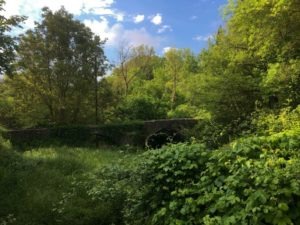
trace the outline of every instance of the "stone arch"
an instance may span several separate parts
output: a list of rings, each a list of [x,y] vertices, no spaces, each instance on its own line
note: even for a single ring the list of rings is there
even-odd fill
[[[164,145],[170,143],[176,143],[183,142],[185,139],[184,135],[181,133],[179,129],[169,128],[163,128],[149,135],[148,136],[145,141],[145,146],[149,148],[156,149],[160,148]]]

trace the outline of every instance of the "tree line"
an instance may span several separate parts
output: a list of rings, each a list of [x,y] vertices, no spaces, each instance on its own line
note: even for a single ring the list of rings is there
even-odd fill
[[[94,34],[83,24],[77,20],[63,8],[54,12],[47,8],[42,9],[42,22],[36,22],[35,27],[16,38],[11,37],[7,33],[13,26],[17,26],[25,18],[18,16],[10,18],[0,17],[1,24],[0,35],[1,52],[0,69],[5,75],[0,85],[0,123],[8,127],[25,127],[68,124],[96,124],[129,120],[141,120],[190,117],[207,121],[215,126],[241,126],[258,112],[267,111],[279,111],[283,109],[295,109],[300,103],[300,6],[298,0],[276,1],[230,0],[223,11],[226,25],[220,27],[205,49],[196,54],[189,49],[171,49],[160,57],[151,46],[131,46],[121,43],[118,52],[118,64],[112,68],[104,54],[105,40]],[[107,70],[113,68],[110,76],[104,76]],[[1,12],[4,1],[0,0]]]

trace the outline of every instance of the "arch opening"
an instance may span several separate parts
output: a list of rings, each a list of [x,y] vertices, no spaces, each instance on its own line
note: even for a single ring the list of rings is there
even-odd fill
[[[155,133],[148,136],[145,143],[146,147],[153,149],[157,149],[162,147],[164,145],[171,143],[176,143],[183,142],[185,139],[183,135],[177,131],[175,130],[162,129],[162,130],[155,132]]]

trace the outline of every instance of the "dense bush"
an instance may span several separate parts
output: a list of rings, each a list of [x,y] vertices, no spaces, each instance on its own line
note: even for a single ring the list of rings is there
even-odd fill
[[[164,221],[168,224],[163,216],[173,217],[169,213],[167,207],[173,200],[173,193],[180,189],[187,187],[192,184],[194,180],[200,179],[200,174],[204,167],[209,155],[208,151],[204,150],[204,146],[200,145],[191,145],[179,144],[177,145],[170,145],[158,150],[151,150],[145,153],[139,161],[142,162],[137,169],[138,173],[136,181],[139,183],[139,191],[135,192],[131,199],[131,211],[127,213],[129,224],[159,224]]]
[[[111,153],[103,151],[91,151],[87,149],[50,148],[18,153],[11,151],[0,151],[0,223],[25,224],[76,224],[80,225],[93,224],[149,224],[162,225],[177,224],[234,225],[238,224],[257,225],[281,225],[300,224],[300,147],[299,130],[295,129],[267,136],[243,138],[216,150],[208,150],[205,145],[197,144],[185,144],[169,145],[157,150],[150,150],[138,156],[129,155],[125,157],[120,153]]]
[[[116,224],[120,225],[125,224],[125,210],[128,205],[127,202],[136,190],[134,179],[135,169],[134,162],[131,161],[129,157],[118,160],[113,164],[108,165],[92,173],[88,173],[73,180],[71,190],[63,195],[66,196],[64,201],[61,201],[57,208],[63,219],[66,214],[73,213],[75,208],[78,212],[84,208],[90,209],[93,215],[85,215],[83,216],[86,221],[81,224],[92,224],[88,221],[98,222],[98,224],[103,224],[107,225]],[[64,220],[68,224],[74,224],[74,222],[68,218],[70,220]],[[92,220],[91,216],[97,219],[96,220]],[[80,195],[82,201],[78,201]],[[92,210],[91,210],[92,207],[98,207]]]
[[[243,119],[238,119],[231,122],[225,125],[210,119],[200,119],[196,126],[190,129],[185,129],[185,136],[197,140],[197,142],[204,143],[208,149],[216,149],[221,146],[229,143],[234,140],[247,134],[251,133],[251,129],[250,118],[245,118]]]
[[[251,135],[260,136],[288,136],[292,135],[293,137],[300,136],[300,106],[293,109],[289,107],[276,110],[264,109],[258,110],[254,113],[248,117],[242,118],[235,120],[230,123],[226,124],[221,124],[209,119],[205,119],[199,120],[198,124],[191,129],[186,130],[185,135],[188,137],[194,137],[198,142],[203,143],[210,149],[216,149],[221,146],[229,143],[238,138],[247,136]]]
[[[256,129],[256,133],[260,135],[270,135],[275,134],[280,132],[284,132],[292,130],[296,131],[296,130],[300,131],[300,105],[293,109],[289,108],[291,107],[283,108],[277,111],[272,110],[262,110],[257,112],[253,119],[252,124],[255,128]]]
[[[150,96],[140,95],[136,95],[138,96],[130,96],[119,106],[118,111],[118,115],[120,115],[123,120],[144,120],[161,119],[166,118],[166,106],[161,104],[161,103],[160,99],[157,99]]]
[[[138,169],[140,178],[140,192],[135,194],[132,210],[128,215],[130,224],[204,224],[208,225],[227,224],[243,224],[247,225],[270,224],[286,225],[291,224],[300,224],[300,143],[299,136],[285,134],[268,137],[256,137],[241,139],[222,149],[211,151],[206,150],[203,145],[187,145],[183,144],[168,146],[156,151],[150,151],[143,155],[144,161]]]
[[[6,132],[6,129],[0,126],[0,150],[6,149],[10,148],[10,142],[3,137],[3,133]]]

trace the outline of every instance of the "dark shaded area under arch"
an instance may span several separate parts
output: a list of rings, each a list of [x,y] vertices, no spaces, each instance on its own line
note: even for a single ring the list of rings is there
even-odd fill
[[[164,145],[170,143],[176,143],[183,142],[185,141],[185,137],[179,131],[171,129],[162,129],[148,136],[145,143],[145,146],[149,148],[156,149],[160,148]]]

